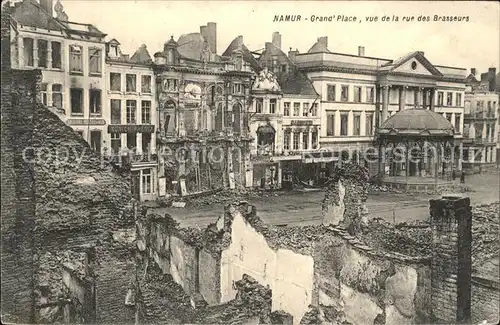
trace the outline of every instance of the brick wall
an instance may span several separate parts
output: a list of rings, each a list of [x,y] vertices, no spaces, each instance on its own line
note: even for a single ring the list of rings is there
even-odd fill
[[[444,197],[440,199],[430,201],[430,211],[433,236],[432,251],[431,279],[432,287],[431,297],[433,309],[433,315],[439,322],[458,323],[468,322],[470,318],[471,298],[471,251],[472,231],[471,226],[472,214],[469,198],[451,197]]]
[[[500,283],[493,280],[476,277],[472,277],[472,301],[471,305],[472,311],[472,323],[478,324],[486,320],[490,324],[498,324],[500,315]]]

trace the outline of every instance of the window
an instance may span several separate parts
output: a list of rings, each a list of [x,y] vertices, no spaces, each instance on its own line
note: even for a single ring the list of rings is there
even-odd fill
[[[284,116],[290,116],[290,102],[284,102],[284,107],[283,105],[284,113],[283,112]]]
[[[452,104],[453,94],[452,92],[451,92],[447,92],[447,104],[445,105],[450,106],[454,105]]]
[[[460,128],[461,114],[457,113],[455,113],[455,132],[460,133]]]
[[[444,104],[444,94],[441,90],[439,93],[438,91],[438,101],[437,106],[443,106]]]
[[[118,154],[121,148],[121,134],[119,133],[111,133],[111,148],[113,152],[113,153]]]
[[[361,101],[361,94],[362,88],[357,86],[355,87],[354,88],[354,102],[360,103]]]
[[[126,74],[126,92],[135,92],[137,91],[136,84],[136,75],[132,74]]]
[[[309,112],[309,103],[303,103],[303,116],[306,117],[308,116]]]
[[[293,150],[298,150],[299,148],[299,139],[300,133],[296,132],[294,133],[293,134]]]
[[[77,45],[70,45],[69,49],[70,59],[70,72],[75,72],[82,73],[83,71],[82,51],[82,47]]]
[[[23,41],[23,49],[24,65],[27,66],[32,67],[34,64],[34,56],[33,58],[34,52],[34,40],[30,38],[24,38]]]
[[[349,98],[348,99],[348,94],[349,86],[345,85],[342,85],[341,90],[341,101],[346,102],[347,102]]]
[[[121,91],[121,74],[119,73],[110,73],[110,90],[113,91]]]
[[[93,150],[97,152],[101,152],[101,131],[97,130],[93,130],[95,131],[91,131],[90,136],[90,145],[92,149]]]
[[[164,90],[173,91],[178,91],[178,80],[176,79],[167,79],[166,82],[166,89]],[[215,89],[213,86],[214,91],[215,93]]]
[[[314,117],[318,116],[318,103],[314,103],[312,106],[311,112],[311,116],[315,116]]]
[[[48,42],[45,40],[39,39],[38,41],[37,39],[38,55],[38,67],[48,68]]]
[[[263,99],[259,98],[257,99],[256,100],[256,113],[262,113],[263,105]]]
[[[362,133],[360,132],[361,120],[361,116],[356,114],[355,116],[354,114],[353,127],[353,135],[358,136]]]
[[[340,120],[341,124],[340,129],[340,135],[347,136],[348,134],[348,113],[341,113]]]
[[[121,124],[121,100],[113,99],[112,98],[110,102],[111,110],[111,124]]]
[[[141,92],[147,94],[151,93],[151,76],[149,75],[142,75],[141,78]]]
[[[43,105],[47,106],[48,104],[48,97],[47,90],[48,84],[46,83],[42,83],[41,86],[41,100]]]
[[[293,116],[300,116],[300,103],[294,103],[293,112]]]
[[[142,170],[142,189],[144,194],[149,194],[153,192],[152,184],[153,186],[152,178],[152,174],[151,169],[144,169],[146,170]]]
[[[126,103],[126,118],[127,124],[136,124],[136,101],[134,100],[127,100]]]
[[[282,64],[281,67],[281,72],[287,72],[287,65],[286,64]]]
[[[269,113],[271,114],[275,114],[276,113],[276,109],[277,101],[276,99],[270,99]]]
[[[51,43],[51,48],[52,68],[61,69],[62,67],[62,47],[60,42],[54,41],[52,42]]]
[[[243,85],[241,84],[233,84],[233,93],[235,94],[239,94],[243,93]]]
[[[137,146],[136,137],[136,133],[127,133],[127,148],[130,149],[135,149]]]
[[[291,134],[290,130],[285,130],[283,140],[283,146],[284,150],[290,150],[290,138]]]
[[[327,115],[327,136],[334,136],[335,124],[335,115],[334,113],[330,113],[328,114]]]
[[[456,96],[456,105],[457,107],[461,107],[462,105],[462,95],[461,93],[457,93]]]
[[[311,133],[312,150],[313,149],[317,149],[318,147],[318,141],[317,143],[318,137],[318,132],[315,131]]]
[[[72,88],[70,89],[71,103],[71,114],[73,114],[78,115],[83,114],[83,89],[77,88]]]
[[[167,63],[169,64],[173,64],[174,62],[174,53],[172,49],[170,49],[169,51],[168,49],[167,56]]]
[[[151,133],[142,133],[142,149],[143,153],[150,153],[151,151],[150,144],[151,146]]]
[[[77,134],[78,133],[82,138],[84,134],[84,131],[80,130],[76,130]]]
[[[89,104],[90,114],[93,115],[100,115],[102,114],[101,105],[101,90],[95,89],[90,89],[89,92]]]
[[[366,102],[370,103],[374,103],[374,87],[367,87],[366,90]]]
[[[102,69],[101,68],[101,49],[91,48],[89,50],[89,70],[91,74],[100,74]]]
[[[272,59],[272,70],[275,74],[279,72],[279,69],[280,67],[278,63],[278,59],[275,55]]]
[[[449,113],[445,113],[445,117],[450,123],[451,121],[451,114]]]
[[[52,106],[56,107],[57,108],[62,109],[63,107],[62,89],[62,85],[58,84],[53,84],[52,87]]]
[[[335,101],[335,94],[336,88],[335,90],[335,85],[331,84],[328,84],[327,87],[327,101]]]
[[[373,114],[366,114],[366,135],[369,136],[373,135]]]
[[[142,123],[143,124],[151,124],[151,101],[142,101],[141,104]]]
[[[309,144],[309,134],[308,132],[304,132],[303,135],[303,149],[306,150],[310,148],[308,148]]]

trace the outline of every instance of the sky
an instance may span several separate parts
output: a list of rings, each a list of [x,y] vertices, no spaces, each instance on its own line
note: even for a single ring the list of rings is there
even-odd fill
[[[282,49],[286,54],[291,46],[303,54],[315,43],[318,37],[327,36],[329,51],[356,55],[358,46],[365,46],[365,56],[395,59],[411,51],[422,51],[432,64],[466,68],[476,68],[478,72],[485,72],[491,66],[500,70],[500,4],[496,1],[477,2],[459,1],[407,1],[403,2],[381,1],[196,1],[136,0],[61,0],[70,21],[92,23],[108,35],[107,39],[115,38],[121,43],[122,51],[131,55],[142,44],[146,44],[151,55],[162,49],[164,43],[173,36],[176,41],[180,35],[199,31],[199,27],[209,22],[217,22],[217,52],[221,55],[235,37],[242,35],[245,45],[252,50],[264,49],[264,43],[271,41],[273,32],[278,31],[282,36]],[[463,21],[433,22],[434,15],[468,17],[468,22]],[[275,15],[301,15],[301,22],[273,22]],[[334,22],[311,22],[311,15],[320,16],[334,16]],[[357,18],[356,22],[336,21],[339,15]],[[399,16],[399,21],[382,21],[383,16]],[[367,22],[366,17],[378,16],[378,22]],[[430,16],[430,22],[419,21],[419,16]],[[403,21],[403,17],[413,17],[413,21]]]

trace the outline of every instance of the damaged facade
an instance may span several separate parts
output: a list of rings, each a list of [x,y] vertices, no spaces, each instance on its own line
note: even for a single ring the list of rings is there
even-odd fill
[[[17,9],[6,3],[2,8],[2,242],[2,322],[27,323],[80,322],[98,322],[127,321],[134,318],[134,311],[124,305],[125,290],[135,271],[134,262],[128,244],[112,234],[133,225],[134,219],[129,205],[131,200],[129,176],[115,172],[111,166],[103,166],[99,157],[79,135],[42,103],[40,96],[44,79],[43,71],[28,69],[12,69],[9,48],[11,27],[10,12]]]
[[[159,126],[157,134],[157,143],[160,156],[158,175],[160,198],[166,194],[183,195],[226,188],[240,188],[248,186],[250,155],[250,140],[248,129],[248,116],[251,103],[250,89],[253,73],[251,68],[243,59],[243,54],[239,48],[224,56],[217,55],[216,46],[216,23],[209,23],[200,27],[200,33],[193,33],[181,36],[177,42],[171,39],[164,44],[164,49],[154,55],[154,64],[159,110]]]

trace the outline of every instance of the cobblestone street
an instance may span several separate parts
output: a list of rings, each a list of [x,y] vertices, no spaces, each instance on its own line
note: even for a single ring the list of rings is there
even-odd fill
[[[256,206],[260,216],[265,222],[276,225],[285,224],[293,224],[302,225],[319,223],[321,219],[321,202],[324,197],[324,190],[297,192],[285,192],[270,194],[260,198],[255,197],[248,199],[249,203]],[[428,215],[428,205],[430,199],[440,197],[440,195],[419,195],[419,196],[386,192],[381,192],[369,195],[367,205],[371,218],[382,218],[390,222],[397,221],[395,223],[416,220],[424,220]],[[224,205],[216,203],[202,208],[193,208],[189,207],[183,208],[153,208],[159,213],[169,213],[180,222],[181,226],[197,226],[202,228],[215,221],[220,216],[224,209]],[[471,199],[472,205],[492,203],[499,200],[499,192],[491,189],[498,189],[500,181],[498,171],[481,174],[471,175],[466,179],[466,185],[472,188],[473,192],[466,193]]]

